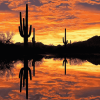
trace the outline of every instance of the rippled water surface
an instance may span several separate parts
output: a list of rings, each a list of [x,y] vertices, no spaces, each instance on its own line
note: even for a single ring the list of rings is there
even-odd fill
[[[43,58],[42,61],[36,61],[35,64],[35,76],[33,76],[33,71],[32,60],[29,60],[29,63],[28,63],[32,73],[32,80],[29,79],[28,86],[28,94],[29,94],[28,98],[30,98],[27,100],[100,100],[100,65],[94,65],[91,63],[87,61],[83,61],[79,59],[71,59],[71,64],[69,59],[66,58],[68,63],[66,65],[66,76],[65,73],[65,68],[63,65],[63,60],[65,59],[59,59],[61,58],[55,59],[56,58],[47,59]],[[19,75],[20,69],[24,66],[22,61],[19,60],[15,62],[14,63],[10,69],[5,68],[5,69],[0,70],[0,100],[25,100],[26,98],[26,92],[25,87],[22,87],[22,92],[20,92],[20,82]]]

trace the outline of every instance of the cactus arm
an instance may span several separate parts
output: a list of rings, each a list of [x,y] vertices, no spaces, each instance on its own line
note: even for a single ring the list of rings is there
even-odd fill
[[[21,36],[24,37],[22,27],[22,22],[21,11],[20,13],[20,22],[19,31]]]
[[[32,43],[34,40],[34,36],[32,39]]]
[[[64,62],[66,61],[63,61],[63,65],[64,67]]]
[[[25,85],[25,79],[23,74],[23,88]]]
[[[23,67],[20,71],[19,75],[20,81],[20,93],[22,90],[22,79],[23,71]]]
[[[34,42],[35,40],[35,28],[33,28],[33,32]]]
[[[65,61],[67,63],[68,63],[66,59]]]
[[[65,43],[66,41],[66,27],[65,29]]]
[[[65,43],[64,40],[64,36],[63,39],[63,43]]]
[[[24,17],[23,20],[23,26],[25,26],[24,23]]]
[[[20,26],[22,32],[22,22],[21,11],[20,13]]]
[[[19,28],[19,33],[21,30],[20,25],[18,28]]]
[[[23,68],[20,70],[19,77],[20,79],[20,77],[23,73]]]
[[[24,37],[23,32],[22,30],[21,32],[21,27],[19,25],[19,31],[21,36]]]
[[[28,68],[30,76],[30,80],[32,80],[31,73],[31,71],[29,67]]]
[[[30,25],[30,28],[28,37],[30,37],[31,33],[32,25]]]
[[[19,77],[20,79],[21,75],[19,72]]]
[[[68,39],[66,42],[67,45],[68,41]]]

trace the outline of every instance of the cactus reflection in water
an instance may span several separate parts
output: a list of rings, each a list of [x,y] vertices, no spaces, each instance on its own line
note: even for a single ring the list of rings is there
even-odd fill
[[[65,76],[66,74],[66,63],[68,63],[66,59],[66,57],[64,57],[63,63],[63,67],[65,64]]]
[[[32,62],[33,70],[33,76],[35,76],[35,60],[34,58]]]
[[[31,71],[31,69],[27,66],[24,65],[24,68],[21,69],[19,74],[20,82],[20,93],[22,90],[22,79],[23,81],[23,88],[25,85],[25,79],[26,81],[26,97],[28,100],[28,70],[30,75],[30,80],[32,80]],[[24,64],[28,65],[28,60],[25,56],[24,60]]]

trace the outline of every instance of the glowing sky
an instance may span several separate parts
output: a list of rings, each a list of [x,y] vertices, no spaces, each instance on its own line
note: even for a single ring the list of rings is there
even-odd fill
[[[52,44],[56,45],[60,44],[63,45],[62,37],[64,37],[65,29],[66,27],[67,37],[67,38],[70,43],[70,39],[72,42],[77,41],[82,41],[86,40],[91,37],[96,35],[100,35],[100,28],[99,30],[100,24],[100,0],[0,0],[0,33],[4,33],[8,31],[11,32],[13,31],[15,35],[13,39],[16,42],[22,42],[23,40],[23,39],[19,34],[18,26],[20,25],[19,12],[22,12],[22,17],[25,17],[26,5],[28,2],[28,22],[29,26],[32,25],[32,29],[33,28],[35,28],[36,37],[36,41],[39,42],[41,42],[45,44]],[[33,36],[33,29],[32,30],[32,33],[30,39],[29,37],[29,41],[31,41]]]

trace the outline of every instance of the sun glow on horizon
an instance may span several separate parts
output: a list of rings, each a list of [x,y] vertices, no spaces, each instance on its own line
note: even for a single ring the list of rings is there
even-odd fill
[[[90,27],[89,29],[79,30],[67,31],[67,28],[66,31],[66,41],[67,39],[69,44],[71,39],[71,43],[80,41],[84,41],[96,35],[100,36],[100,29],[98,28],[93,28],[91,29]],[[46,45],[52,44],[56,46],[60,44],[61,45],[65,45],[63,43],[63,39],[61,38],[65,37],[65,29],[63,33],[59,33],[55,36],[53,36],[53,33],[49,34],[47,34],[43,35],[38,33],[39,30],[34,33],[36,33],[35,36],[35,41],[37,42],[41,42]],[[20,36],[19,32],[15,34],[13,38],[14,42],[14,43],[19,42],[24,42],[24,38]],[[31,36],[28,38],[28,42],[32,42],[33,32],[31,32]]]

